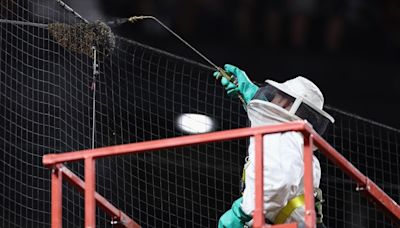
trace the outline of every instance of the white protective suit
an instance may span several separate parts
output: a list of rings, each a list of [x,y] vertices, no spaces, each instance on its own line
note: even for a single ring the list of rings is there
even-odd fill
[[[304,193],[304,184],[303,177],[304,173],[303,152],[303,136],[297,132],[287,132],[265,135],[263,139],[264,153],[264,209],[266,213],[266,217],[273,222],[279,212],[291,199]],[[292,114],[287,110],[267,101],[252,99],[247,106],[247,111],[248,117],[251,122],[251,127],[264,126],[297,120],[301,119]],[[249,159],[245,166],[245,182],[246,186],[243,193],[243,201],[241,205],[243,211],[247,214],[251,215],[255,207],[255,145],[254,138],[251,138],[248,150]],[[292,91],[306,100],[313,101],[317,100],[318,105],[322,110],[323,102],[323,98],[318,88],[313,84],[306,83],[305,86],[296,84],[296,80],[292,79],[292,84],[295,83],[294,88],[298,91]],[[319,187],[321,174],[320,164],[318,160],[314,155],[313,160],[313,184],[315,188]],[[295,209],[284,223],[304,221],[305,206]],[[317,88],[317,92],[310,89],[310,84],[313,89]],[[303,83],[305,79],[301,77]]]

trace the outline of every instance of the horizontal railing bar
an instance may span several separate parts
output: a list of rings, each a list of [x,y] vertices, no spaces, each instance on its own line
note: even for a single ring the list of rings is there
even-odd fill
[[[192,145],[204,144],[208,143],[249,137],[258,134],[269,134],[288,131],[310,131],[311,127],[307,122],[303,121],[290,122],[290,123],[271,126],[265,126],[253,128],[245,128],[221,131],[203,134],[194,135],[148,141],[114,146],[105,147],[94,149],[90,149],[72,152],[68,152],[59,154],[47,154],[43,156],[43,164],[46,166],[50,166],[58,163],[82,160],[88,157],[98,158],[143,152],[149,152],[155,150],[174,148],[182,147]]]

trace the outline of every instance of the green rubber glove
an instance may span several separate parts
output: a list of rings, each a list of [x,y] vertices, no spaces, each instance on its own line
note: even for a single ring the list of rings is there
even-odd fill
[[[258,90],[260,88],[253,83],[251,81],[246,74],[246,73],[235,66],[229,64],[225,64],[224,68],[227,73],[231,74],[235,77],[237,81],[237,85],[229,81],[224,77],[221,78],[221,84],[225,87],[225,91],[226,89],[228,95],[236,95],[239,93],[241,94],[246,104],[250,102]],[[213,75],[217,78],[220,77],[220,72],[216,71]]]
[[[245,214],[241,208],[242,197],[241,197],[235,201],[232,205],[232,208],[223,214],[220,219],[218,224],[218,228],[243,228],[246,222],[250,221],[253,218],[249,215]]]

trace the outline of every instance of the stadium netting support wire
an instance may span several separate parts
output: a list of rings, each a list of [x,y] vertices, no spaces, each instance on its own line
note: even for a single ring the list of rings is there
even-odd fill
[[[92,124],[95,128],[94,148],[185,135],[176,127],[175,118],[182,113],[198,113],[210,116],[218,123],[216,130],[225,130],[248,126],[247,117],[239,101],[226,96],[223,90],[212,76],[212,69],[196,62],[117,36],[115,49],[110,56],[99,56],[99,74],[96,81],[96,117],[93,119],[93,57],[63,48],[51,35],[46,28],[7,24],[1,23],[0,28],[0,177],[0,227],[14,228],[50,227],[50,173],[41,164],[42,155],[54,152],[76,151],[92,147]],[[247,148],[247,139],[218,143],[170,150],[166,153],[155,153],[99,159],[96,163],[96,191],[144,227],[216,227],[218,219],[240,195],[239,182]],[[336,121],[323,137],[356,167],[373,181],[393,199],[400,199],[400,145],[400,131],[327,106]],[[357,192],[354,183],[339,169],[317,153],[322,171],[321,186],[326,201],[324,205],[325,224],[329,227],[393,227],[392,222]],[[59,22],[69,24],[83,22],[80,18],[63,7],[56,1],[26,0],[22,1],[0,1],[0,19],[46,24]],[[80,227],[83,223],[83,199],[79,191],[63,182],[63,227]],[[102,210],[97,210],[96,227],[110,227],[110,219]],[[83,162],[67,165],[75,173],[83,179]]]

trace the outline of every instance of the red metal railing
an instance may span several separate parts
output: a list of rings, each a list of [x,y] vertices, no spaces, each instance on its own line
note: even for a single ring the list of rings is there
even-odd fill
[[[52,166],[51,183],[51,228],[62,228],[62,182],[63,178],[64,178],[73,185],[77,186],[80,191],[84,192],[89,191],[93,191],[94,197],[95,202],[87,203],[85,199],[85,211],[88,207],[90,208],[94,208],[96,202],[112,219],[118,222],[118,227],[135,228],[141,227],[134,221],[125,214],[110,203],[106,199],[96,192],[95,193],[94,187],[90,188],[87,187],[88,185],[65,166],[61,164],[56,164]],[[86,224],[91,223],[95,224],[95,214],[89,210],[89,214],[87,218],[85,215],[85,227],[94,227]],[[87,169],[85,166],[85,170]]]
[[[304,138],[304,163],[305,211],[305,223],[306,227],[315,227],[315,217],[313,191],[312,158],[313,153],[312,149],[312,145],[317,146],[328,158],[342,169],[358,183],[358,189],[362,191],[396,221],[400,221],[400,206],[386,194],[374,183],[365,176],[315,132],[309,124],[303,121],[294,122],[276,125],[253,128],[244,128],[210,133],[157,140],[114,146],[100,148],[59,154],[48,154],[43,157],[43,164],[48,167],[52,168],[52,228],[61,227],[62,221],[62,208],[61,204],[62,200],[62,177],[66,177],[66,179],[79,187],[84,192],[85,204],[85,227],[95,228],[95,211],[96,201],[108,213],[118,220],[122,226],[129,227],[141,227],[136,223],[95,192],[95,159],[104,157],[138,153],[163,149],[173,148],[244,138],[254,136],[256,145],[256,162],[255,166],[256,174],[256,199],[255,209],[253,215],[254,222],[253,227],[266,227],[264,220],[263,207],[263,135],[288,131],[297,131],[303,134]],[[72,162],[78,160],[84,160],[85,167],[84,182],[74,175],[61,164],[65,162]],[[296,228],[297,224],[285,224],[283,225],[274,225],[275,228]]]

